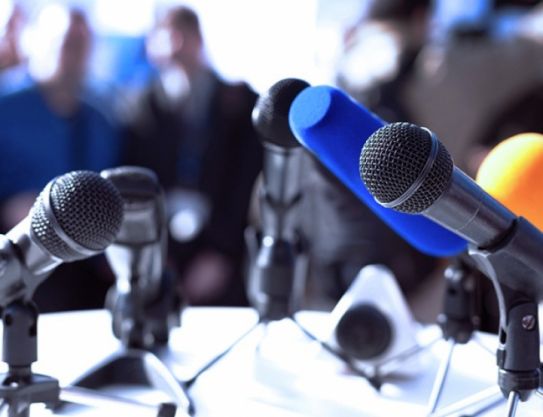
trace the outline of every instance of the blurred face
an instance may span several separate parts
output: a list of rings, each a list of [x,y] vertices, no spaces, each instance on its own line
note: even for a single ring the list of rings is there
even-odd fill
[[[199,36],[190,30],[183,29],[179,30],[170,25],[168,28],[172,42],[173,48],[172,58],[180,62],[193,62],[198,60],[200,56],[201,46],[201,40]]]
[[[86,70],[91,44],[91,32],[84,15],[77,11],[71,11],[58,4],[52,4],[45,7],[34,24],[29,27],[23,38],[23,44],[29,59],[29,70],[34,79],[45,81],[57,78],[77,83],[82,81]]]
[[[173,64],[184,66],[192,66],[199,62],[202,48],[202,41],[199,35],[187,28],[180,28],[175,26],[171,19],[166,19],[163,23],[158,26],[148,43],[148,52],[151,58],[158,66],[167,67]]]
[[[89,27],[84,17],[77,13],[70,13],[70,21],[66,31],[60,48],[58,72],[67,76],[81,78],[84,76],[88,61],[91,41],[91,36]]]

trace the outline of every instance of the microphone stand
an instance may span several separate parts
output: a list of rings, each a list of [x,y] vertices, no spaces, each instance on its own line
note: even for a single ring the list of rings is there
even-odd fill
[[[378,379],[359,369],[351,358],[319,339],[305,328],[295,317],[295,312],[298,311],[304,287],[307,264],[307,256],[302,238],[298,237],[295,243],[284,239],[260,239],[255,229],[251,227],[246,229],[245,238],[248,250],[249,264],[255,268],[249,274],[250,278],[247,283],[251,301],[259,316],[258,322],[229,346],[200,369],[185,385],[188,389],[205,372],[209,370],[249,335],[263,328],[261,334],[265,334],[266,327],[271,322],[287,319],[292,321],[308,340],[319,342],[322,348],[346,364],[353,373],[367,380],[374,389],[379,390],[381,383]]]
[[[474,333],[478,320],[475,303],[476,287],[475,278],[471,272],[473,268],[468,261],[460,256],[446,269],[444,274],[446,285],[444,296],[443,309],[437,320],[442,332],[443,339],[448,343],[446,354],[441,360],[432,389],[428,405],[428,415],[435,415],[448,373],[455,348],[458,344],[465,344],[474,339]],[[480,402],[488,397],[484,395],[482,399],[480,394],[476,394],[475,398]],[[472,404],[468,401],[462,400],[468,405],[463,405],[463,409]],[[497,395],[493,390],[490,396]]]
[[[275,240],[271,238],[260,239],[259,235],[254,228],[248,227],[245,232],[245,239],[247,247],[250,268],[248,282],[247,282],[249,297],[259,316],[258,322],[236,340],[222,352],[212,359],[205,365],[186,383],[187,387],[191,387],[203,373],[209,370],[249,335],[258,329],[265,328],[270,321],[278,321],[288,317],[300,326],[293,317],[293,312],[297,310],[300,294],[304,287],[305,263],[305,255],[300,238],[296,245],[289,241],[282,239]],[[262,241],[262,246],[258,243]]]
[[[527,401],[543,384],[541,377],[541,364],[539,356],[540,343],[539,334],[537,297],[541,298],[540,290],[533,290],[532,277],[540,275],[543,270],[543,266],[537,256],[543,243],[541,233],[520,216],[512,230],[497,247],[482,249],[470,245],[468,251],[471,258],[482,272],[492,281],[498,300],[500,313],[499,346],[497,351],[498,379],[499,390],[493,388],[485,391],[446,407],[442,410],[434,413],[436,400],[429,402],[432,416],[437,417],[446,416],[483,402],[484,407],[469,415],[475,416],[507,398],[507,417],[515,417],[519,402]],[[435,387],[435,397],[439,397],[439,390]],[[502,394],[497,398],[498,391]]]
[[[32,372],[32,364],[37,361],[38,339],[38,322],[39,312],[31,297],[38,284],[47,276],[46,272],[38,276],[29,271],[25,265],[21,263],[11,242],[0,236],[0,257],[5,278],[11,276],[20,277],[16,280],[3,279],[4,287],[1,316],[3,325],[2,344],[2,361],[7,364],[8,370],[0,375],[0,411],[6,411],[9,417],[29,417],[31,405],[41,403],[52,409],[58,409],[66,401],[76,404],[99,406],[105,403],[114,404],[118,407],[148,409],[158,417],[174,417],[177,407],[169,403],[164,403],[154,406],[98,393],[87,390],[79,391],[75,389],[61,387],[57,378]]]
[[[180,325],[180,317],[181,303],[175,292],[173,275],[166,271],[162,278],[162,287],[156,301],[150,305],[143,303],[144,295],[138,285],[131,285],[130,291],[120,294],[114,286],[109,292],[106,301],[106,308],[112,313],[112,326],[114,335],[121,341],[122,348],[72,383],[73,386],[96,390],[114,383],[119,383],[125,385],[148,386],[156,389],[168,395],[176,405],[185,410],[190,415],[194,414],[194,405],[186,390],[185,386],[176,379],[171,372],[157,356],[161,347],[167,345],[171,328]],[[133,277],[130,282],[137,282],[139,277]]]
[[[538,299],[541,299],[541,287],[534,288],[533,280],[534,276],[541,278],[543,267],[540,252],[543,242],[542,233],[523,218],[519,216],[513,229],[498,247],[482,249],[469,246],[469,253],[481,270],[491,279],[497,295],[500,312],[499,347],[497,351],[498,377],[498,384],[504,397],[508,399],[507,413],[508,417],[514,417],[519,403],[526,401],[541,385],[540,340],[538,318]]]
[[[63,400],[71,403],[92,406],[112,405],[124,408],[126,411],[148,409],[151,414],[160,417],[175,417],[177,408],[174,404],[164,403],[155,406],[102,394],[87,390],[82,391],[67,387],[60,387],[58,379],[49,376],[34,373],[31,368],[32,364],[37,361],[37,323],[39,315],[38,310],[34,302],[20,299],[9,304],[2,310],[3,334],[3,342],[2,359],[8,366],[8,371],[0,376],[0,412],[6,410],[9,417],[29,417],[31,404],[44,403],[49,409],[58,410]]]
[[[36,305],[31,301],[25,301],[21,299],[12,302],[3,308],[2,315],[3,329],[3,342],[2,359],[8,366],[8,372],[1,375],[0,398],[0,410],[7,408],[7,416],[12,417],[29,417],[30,404],[43,403],[52,408],[59,400],[60,394],[60,388],[58,380],[49,376],[32,373],[31,364],[37,360],[37,327],[38,311]]]
[[[256,277],[262,282],[261,286],[266,292],[267,297],[259,303],[258,296],[254,300],[255,308],[259,314],[259,325],[265,328],[270,322],[287,319],[293,322],[306,338],[319,343],[322,348],[346,365],[350,371],[366,380],[378,392],[383,382],[375,375],[371,375],[358,368],[351,357],[318,338],[309,331],[296,319],[295,314],[298,311],[304,288],[307,264],[307,256],[303,239],[297,238],[298,245],[284,240],[275,240],[269,241],[263,240],[259,251],[253,250],[253,258],[256,253],[255,267],[258,271]]]

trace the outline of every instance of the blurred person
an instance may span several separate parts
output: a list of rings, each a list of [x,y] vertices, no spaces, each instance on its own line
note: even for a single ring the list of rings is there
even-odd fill
[[[337,301],[350,285],[361,268],[370,264],[383,264],[393,271],[405,295],[411,296],[427,284],[429,278],[440,265],[440,261],[417,251],[380,220],[377,216],[325,168],[311,156],[306,159],[304,193],[304,231],[309,242],[311,255],[310,292],[316,307],[327,308]],[[425,44],[429,19],[431,15],[431,0],[373,0],[369,4],[366,14],[354,27],[348,29],[345,36],[345,49],[337,67],[338,85],[367,108],[387,122],[413,120],[404,93],[405,87],[409,84],[418,54]],[[420,317],[430,320],[435,319],[436,309]]]
[[[539,73],[543,70],[543,34],[540,23],[543,17],[543,3],[530,9],[520,17],[514,35],[514,44],[519,44],[519,52],[528,53],[528,46],[535,54],[535,61],[528,61],[528,56],[524,57],[530,69],[524,69],[521,74],[523,78],[517,82],[529,82],[524,87],[513,91],[509,99],[495,106],[485,119],[486,123],[481,129],[476,141],[472,155],[469,160],[471,172],[476,172],[481,162],[490,150],[501,141],[520,133],[529,132],[543,133],[543,120],[540,116],[540,110],[543,105],[543,74]],[[523,4],[531,5],[539,2],[526,0]],[[531,77],[525,77],[529,70]]]
[[[9,94],[0,98],[0,142],[3,150],[0,168],[0,219],[2,232],[6,232],[26,216],[37,195],[52,178],[72,170],[85,169],[96,171],[119,164],[119,136],[112,123],[97,109],[84,101],[81,96],[91,45],[92,34],[83,11],[47,4],[29,30],[33,35],[32,41],[35,49],[29,54],[29,70],[34,82],[31,86]],[[36,291],[35,299],[42,311],[61,310],[102,307],[106,289],[112,284],[102,259],[95,259],[63,265]]]
[[[416,71],[417,60],[423,48],[428,43],[430,22],[432,14],[432,0],[372,0],[362,18],[346,31],[344,37],[344,48],[337,67],[337,83],[354,98],[387,122],[408,121],[413,119],[405,91]]]
[[[535,101],[543,83],[543,47],[537,38],[526,36],[522,30],[522,19],[517,21],[520,31],[507,31],[507,35],[499,36],[494,32],[493,25],[500,15],[507,14],[507,10],[514,10],[514,14],[530,15],[537,0],[496,0],[489,11],[489,15],[481,19],[480,24],[460,25],[453,28],[445,43],[429,44],[420,54],[417,74],[406,93],[410,104],[411,113],[418,124],[431,128],[445,145],[453,157],[456,164],[470,175],[474,175],[481,161],[492,146],[509,135],[522,131],[536,129],[540,119],[530,107]]]
[[[244,84],[228,84],[221,80],[206,61],[199,19],[194,11],[184,6],[177,6],[168,10],[148,36],[147,49],[149,57],[158,69],[158,75],[143,92],[128,115],[126,128],[124,162],[147,167],[155,171],[166,192],[171,221],[170,261],[176,265],[180,278],[180,291],[191,304],[247,304],[242,277],[242,265],[244,252],[243,233],[247,222],[248,208],[252,187],[262,163],[262,151],[252,127],[251,114],[257,96]]]

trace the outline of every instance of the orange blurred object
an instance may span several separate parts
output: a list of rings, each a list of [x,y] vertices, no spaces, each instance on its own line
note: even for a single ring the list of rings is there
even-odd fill
[[[476,179],[477,183],[486,191],[516,214],[524,217],[541,230],[543,230],[543,174],[543,135],[536,133],[522,133],[505,140],[496,146],[486,157],[479,168]]]

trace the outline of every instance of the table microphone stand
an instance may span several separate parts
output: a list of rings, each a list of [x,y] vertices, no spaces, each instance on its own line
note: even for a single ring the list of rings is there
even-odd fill
[[[482,249],[469,245],[468,253],[477,266],[491,281],[495,290],[500,312],[500,322],[498,338],[499,342],[497,353],[498,377],[498,385],[503,397],[507,399],[507,417],[515,417],[519,402],[526,402],[542,385],[541,376],[540,343],[538,317],[538,300],[543,292],[542,278],[543,268],[543,261],[539,255],[543,239],[542,233],[523,218],[519,216],[514,228],[499,246],[488,249]]]
[[[276,321],[286,318],[290,319],[300,326],[293,317],[293,312],[297,310],[297,306],[304,287],[305,267],[304,263],[305,259],[302,242],[295,245],[289,241],[281,239],[260,239],[254,228],[250,227],[245,230],[245,239],[248,250],[249,268],[247,287],[250,302],[259,314],[259,321],[250,329],[233,342],[230,346],[202,367],[186,384],[190,386],[205,372],[213,366],[256,329],[264,327],[271,321]],[[262,241],[262,246],[258,243]]]
[[[538,297],[540,300],[543,287],[540,285],[543,271],[543,263],[539,254],[543,238],[540,231],[523,218],[519,217],[512,232],[501,246],[492,250],[485,250],[470,246],[469,253],[480,269],[492,282],[495,290],[500,310],[499,346],[497,351],[498,377],[498,385],[504,397],[508,399],[507,417],[515,417],[518,403],[526,401],[541,387],[540,340],[538,318]]]
[[[249,251],[252,255],[254,268],[249,281],[249,292],[252,296],[253,305],[259,314],[259,325],[265,327],[271,322],[286,319],[291,320],[307,339],[319,343],[322,348],[344,363],[352,372],[368,381],[374,389],[379,390],[381,385],[379,379],[368,374],[356,366],[352,358],[323,341],[311,333],[296,319],[295,314],[299,309],[303,293],[307,268],[307,256],[303,242],[299,235],[295,243],[280,239],[263,239],[260,248],[258,248],[259,239],[254,239],[252,245],[253,249]]]
[[[2,360],[8,365],[8,371],[1,376],[2,383],[0,387],[0,410],[7,409],[8,417],[28,417],[30,404],[43,403],[51,407],[58,402],[60,394],[60,388],[58,380],[52,377],[33,373],[31,369],[32,363],[37,361],[37,329],[38,309],[32,301],[17,300],[4,307],[2,313],[2,320],[4,329],[3,338]]]
[[[444,275],[446,284],[444,297],[443,310],[437,321],[442,331],[442,338],[448,342],[446,354],[441,360],[432,389],[428,405],[428,415],[433,415],[436,411],[448,373],[455,347],[459,344],[465,344],[470,341],[477,341],[474,336],[478,319],[476,311],[476,286],[475,277],[472,273],[473,267],[459,256],[446,270]],[[477,401],[481,401],[480,395],[476,395]],[[486,351],[488,349],[479,343]]]
[[[30,300],[19,299],[12,302],[3,308],[2,315],[3,329],[3,342],[2,359],[8,366],[8,371],[0,376],[0,412],[7,411],[8,417],[29,417],[31,404],[43,403],[49,408],[57,410],[62,401],[68,401],[79,404],[93,406],[98,406],[108,403],[127,410],[137,408],[138,410],[147,409],[158,417],[175,417],[176,408],[173,404],[165,403],[155,406],[96,393],[89,390],[83,392],[67,388],[61,388],[57,379],[49,376],[34,373],[31,368],[33,363],[37,361],[37,323],[39,314],[35,303]]]
[[[297,239],[296,243],[280,239],[261,239],[253,227],[246,228],[245,238],[248,250],[250,269],[247,283],[249,298],[253,306],[260,316],[258,322],[223,351],[200,369],[184,386],[189,387],[205,372],[209,370],[250,334],[259,329],[265,329],[270,322],[288,319],[292,321],[309,340],[318,342],[324,349],[346,364],[353,373],[366,379],[376,390],[381,386],[377,379],[370,376],[363,371],[357,368],[352,359],[320,340],[310,332],[295,318],[294,313],[298,311],[304,287],[307,264],[307,257],[302,239]]]
[[[181,304],[174,290],[173,276],[164,272],[160,294],[155,302],[150,305],[146,305],[142,302],[143,296],[137,285],[132,286],[130,291],[120,294],[114,286],[108,294],[106,305],[112,315],[113,334],[121,341],[122,346],[120,350],[76,380],[73,386],[96,390],[115,383],[126,385],[147,386],[154,388],[170,397],[175,404],[185,410],[190,414],[194,414],[194,406],[184,386],[173,375],[156,354],[161,347],[167,345],[171,327],[180,325],[180,316]]]

